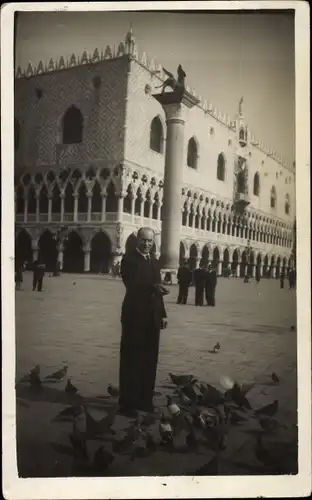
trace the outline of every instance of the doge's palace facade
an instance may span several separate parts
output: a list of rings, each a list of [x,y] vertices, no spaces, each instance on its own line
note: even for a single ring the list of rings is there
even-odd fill
[[[165,155],[168,125],[163,107],[153,96],[166,78],[162,67],[139,50],[130,31],[115,52],[109,45],[103,52],[96,49],[93,54],[84,53],[78,58],[74,55],[68,60],[50,61],[33,68],[30,64],[26,70],[17,69],[15,84],[15,183],[16,259],[31,261],[40,255],[52,270],[58,259],[64,271],[85,272],[107,272],[111,262],[120,259],[140,226],[146,225],[154,228],[156,235],[156,254],[160,254],[162,218],[172,216],[163,212]],[[288,165],[275,152],[255,138],[245,122],[243,98],[239,103],[236,116],[230,117],[220,112],[186,86],[187,93],[195,103],[185,119],[181,159],[180,226],[175,228],[179,234],[177,253],[182,258],[189,258],[195,267],[202,260],[215,262],[219,275],[231,268],[237,276],[243,276],[247,271],[254,275],[258,265],[262,274],[275,277],[291,266],[295,212],[295,165]]]

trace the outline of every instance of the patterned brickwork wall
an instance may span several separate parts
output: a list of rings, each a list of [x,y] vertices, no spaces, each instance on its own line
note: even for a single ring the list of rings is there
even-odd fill
[[[16,165],[36,165],[40,166],[58,163],[64,163],[93,161],[99,159],[111,160],[117,162],[121,160],[123,156],[125,111],[128,60],[126,56],[113,60],[103,61],[97,64],[88,64],[63,70],[35,76],[28,79],[23,78],[16,81],[15,106],[15,115],[20,125],[20,142],[16,157]],[[83,114],[84,122],[83,143],[66,146],[62,146],[62,117],[70,105],[78,107]]]

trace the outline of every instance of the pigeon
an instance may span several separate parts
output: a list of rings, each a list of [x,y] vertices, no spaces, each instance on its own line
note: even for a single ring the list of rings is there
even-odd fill
[[[30,376],[33,374],[40,375],[40,365],[38,364],[25,375],[22,378],[18,383],[17,381],[17,385],[30,382]]]
[[[228,390],[225,394],[225,398],[227,401],[231,400],[240,407],[242,408],[251,409],[251,406],[248,400],[244,394],[241,390],[239,384],[235,383],[234,384],[233,388]]]
[[[76,284],[76,282],[71,283],[75,286]]]
[[[171,396],[166,396],[167,398],[167,407],[168,411],[172,417],[177,417],[179,414],[180,416],[181,411],[178,405],[174,403]]]
[[[86,422],[85,413],[81,412],[74,415],[73,422],[73,427],[72,432],[69,436],[70,441],[73,447],[76,458],[81,458],[87,461],[88,457],[88,453],[86,439]]]
[[[109,451],[105,450],[103,446],[102,446],[97,449],[97,450],[94,455],[93,462],[93,466],[96,473],[97,471],[100,475],[106,471],[113,462],[115,458],[113,454]]]
[[[146,433],[146,447],[151,453],[156,451],[157,447],[157,445],[153,437],[150,433]]]
[[[141,426],[144,427],[148,427],[154,424],[157,418],[157,416],[152,414],[147,414],[143,416],[142,415],[141,422]]]
[[[295,325],[291,325],[290,328],[291,331],[295,331],[296,329]]]
[[[279,384],[280,380],[280,379],[276,373],[274,371],[271,376],[272,380],[275,384]]]
[[[167,443],[173,440],[173,431],[172,427],[170,423],[165,417],[163,413],[162,412],[161,419],[161,420],[159,424],[159,432],[161,439],[163,443]]]
[[[195,379],[193,380],[187,384],[181,387],[181,391],[194,403],[195,402],[197,402],[198,396],[196,389],[196,387],[197,379]]]
[[[221,347],[219,342],[217,342],[214,347],[213,350],[214,353],[218,353],[219,352]]]
[[[115,418],[117,411],[118,410],[114,410],[102,419],[98,421],[93,418],[86,408],[84,409],[86,416],[86,432],[89,438],[92,438],[106,433],[115,434],[115,432],[112,428]]]
[[[260,418],[259,421],[261,427],[264,431],[269,433],[277,430],[279,426],[279,424],[276,419],[270,418]]]
[[[178,389],[177,393],[179,397],[181,404],[187,406],[191,405],[192,403],[191,399],[185,394],[183,392],[181,389]]]
[[[125,451],[132,445],[133,441],[132,436],[126,435],[122,438],[116,439],[112,441],[112,448],[113,452],[120,453],[124,452]]]
[[[110,396],[114,397],[118,397],[119,395],[119,390],[116,386],[115,388],[112,384],[109,384],[107,390],[107,391],[110,395]]]
[[[216,405],[221,404],[224,402],[224,398],[223,394],[214,387],[214,386],[207,384],[207,387],[205,391],[202,395],[200,399],[201,404],[208,406],[209,405]]]
[[[42,382],[37,372],[30,372],[29,376],[29,380],[30,384],[31,387],[36,389],[41,387]]]
[[[169,374],[169,375],[173,383],[174,384],[178,386],[186,386],[194,381],[194,376],[192,375],[177,375],[170,373]]]
[[[272,417],[273,416],[277,413],[278,409],[278,400],[276,400],[273,402],[254,411],[255,415],[264,415]]]
[[[193,422],[194,427],[200,429],[204,429],[206,426],[206,420],[204,416],[200,411],[201,410],[197,409],[196,410],[194,414],[192,414]]]
[[[70,377],[67,381],[66,387],[65,388],[65,392],[69,394],[75,394],[79,391],[78,390],[72,383]]]
[[[45,380],[58,381],[62,381],[65,377],[67,375],[68,367],[66,364],[63,368],[55,372],[50,375],[45,376]]]
[[[72,406],[68,407],[63,410],[53,419],[54,421],[59,420],[71,418],[72,419],[84,412],[84,410],[82,406],[80,405],[74,405],[76,406]]]

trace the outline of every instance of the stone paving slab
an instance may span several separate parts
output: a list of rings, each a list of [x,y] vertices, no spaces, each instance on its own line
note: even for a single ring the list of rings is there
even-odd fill
[[[168,373],[190,373],[220,388],[220,377],[225,374],[243,383],[256,382],[256,386],[248,397],[255,408],[279,398],[280,406],[279,417],[291,430],[296,423],[296,332],[290,330],[290,325],[296,323],[295,294],[286,289],[280,290],[278,281],[262,280],[260,284],[244,284],[242,280],[220,279],[217,288],[217,307],[194,307],[194,288],[190,289],[189,306],[176,305],[177,287],[170,287],[170,295],[166,297],[169,323],[168,329],[162,332],[156,390],[167,392],[162,386],[168,382]],[[25,273],[23,286],[25,290],[16,293],[17,380],[36,363],[41,363],[43,376],[59,368],[65,361],[69,366],[69,374],[82,395],[90,398],[106,394],[107,384],[118,382],[120,327],[120,309],[124,288],[120,281],[105,276],[65,275],[58,278],[45,278],[43,293],[31,292],[31,273]],[[56,452],[50,444],[67,442],[68,426],[51,423],[51,418],[66,405],[64,382],[45,391],[39,401],[30,401],[30,408],[17,406],[17,427],[20,473],[27,476],[67,476],[71,470],[71,458]],[[110,475],[165,474],[167,469],[172,474],[185,473],[190,463],[196,468],[207,461],[207,457],[175,455],[173,459],[165,453],[156,453],[151,461],[146,459],[129,463],[124,457],[111,466]],[[233,466],[235,451],[237,449],[237,462],[251,463],[254,438],[236,428],[230,437],[222,468],[224,474],[250,473],[240,465]],[[274,369],[282,379],[279,386],[271,386],[270,375]],[[222,347],[218,355],[213,355],[208,352],[218,339]],[[92,404],[92,414],[101,411]],[[24,392],[23,399],[29,401],[30,395]],[[158,404],[164,405],[164,398],[158,398]],[[116,426],[123,427],[124,421]]]

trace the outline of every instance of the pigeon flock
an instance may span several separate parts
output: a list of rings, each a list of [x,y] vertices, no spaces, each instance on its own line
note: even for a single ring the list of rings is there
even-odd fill
[[[285,462],[285,451],[274,455],[264,444],[265,437],[278,431],[283,426],[276,417],[279,410],[278,399],[260,408],[253,408],[248,398],[248,393],[254,388],[254,384],[240,384],[229,377],[221,377],[220,383],[224,390],[220,390],[208,383],[199,380],[191,374],[180,375],[169,373],[170,385],[162,386],[172,390],[170,394],[157,394],[165,397],[166,403],[157,414],[139,413],[138,419],[129,419],[129,426],[120,433],[113,428],[118,411],[118,401],[119,389],[112,384],[108,384],[106,397],[112,400],[113,406],[104,418],[97,420],[92,416],[86,402],[70,405],[53,418],[53,422],[71,422],[71,431],[67,438],[73,460],[73,476],[110,476],[110,468],[117,456],[127,455],[131,461],[149,457],[157,451],[171,453],[193,453],[210,456],[209,462],[199,469],[191,471],[186,475],[216,475],[220,474],[219,461],[228,445],[228,438],[233,428],[254,420],[256,427],[254,445],[254,456],[262,467],[261,474],[294,473],[293,467],[297,457],[297,450],[293,447],[287,453],[293,459],[290,465]],[[44,390],[44,384],[61,382],[67,377],[65,392],[69,395],[77,395],[79,391],[68,377],[68,366],[42,378],[40,376],[40,365],[36,366],[16,384],[27,384],[33,390]],[[89,441],[106,441],[91,455]],[[275,373],[271,374],[271,384],[275,385],[280,383],[280,377]],[[220,351],[220,344],[216,343],[213,352]]]

